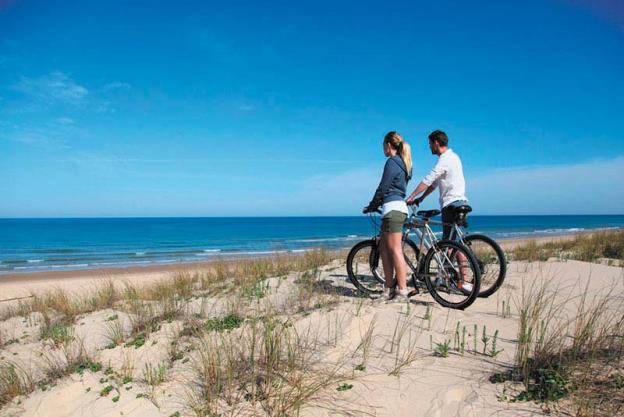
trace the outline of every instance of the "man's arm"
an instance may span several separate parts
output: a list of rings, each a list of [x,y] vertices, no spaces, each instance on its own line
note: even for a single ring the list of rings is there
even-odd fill
[[[408,198],[406,202],[412,202],[420,193],[424,191],[424,192],[420,198],[418,198],[418,205],[430,194],[437,188],[437,181],[430,185],[428,185],[422,181]]]
[[[412,202],[416,196],[423,192],[425,192],[419,200],[421,201],[434,190],[437,186],[439,178],[446,172],[447,168],[444,164],[441,157],[436,164],[429,174],[422,180],[417,187],[408,198],[407,202]]]

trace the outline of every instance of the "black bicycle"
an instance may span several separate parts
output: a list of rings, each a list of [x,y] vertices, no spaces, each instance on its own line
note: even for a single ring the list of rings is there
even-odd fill
[[[466,246],[456,241],[448,240],[438,240],[429,226],[429,220],[434,212],[419,212],[419,217],[412,215],[405,226],[406,230],[403,241],[403,251],[406,263],[412,272],[412,285],[417,292],[425,287],[435,300],[445,308],[464,309],[473,303],[480,291],[480,270],[477,259]],[[373,296],[382,293],[385,280],[383,273],[383,265],[378,246],[378,236],[357,243],[350,251],[347,257],[347,271],[349,279],[360,291]],[[421,231],[420,245],[416,245],[409,237],[410,232]],[[394,276],[390,285],[394,286]]]

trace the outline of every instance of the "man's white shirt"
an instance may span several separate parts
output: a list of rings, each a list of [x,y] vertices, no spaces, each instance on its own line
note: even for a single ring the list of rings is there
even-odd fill
[[[462,200],[467,200],[465,193],[465,181],[463,173],[463,169],[461,161],[458,155],[449,148],[445,152],[441,154],[436,164],[429,174],[421,181],[428,186],[435,184],[439,189],[440,194],[439,201],[442,208],[455,201]]]

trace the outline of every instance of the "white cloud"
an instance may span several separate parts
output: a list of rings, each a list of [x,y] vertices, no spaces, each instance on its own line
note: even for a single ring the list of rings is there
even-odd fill
[[[624,156],[619,156],[612,159],[586,162],[573,164],[506,169],[494,171],[467,178],[467,192],[477,214],[616,214],[624,212]]]
[[[56,71],[38,78],[23,78],[12,87],[18,91],[45,105],[57,104],[58,103],[63,104],[78,105],[88,96],[89,90],[85,87],[77,83],[67,75],[59,71]]]
[[[616,214],[624,212],[624,155],[612,159],[573,164],[533,167],[521,167],[491,171],[466,177],[468,197],[474,209],[474,214],[488,215],[507,214]],[[284,214],[357,215],[363,206],[368,203],[380,179],[381,173],[380,166],[348,171],[335,175],[314,176],[303,181],[297,192],[285,197],[279,204]],[[438,204],[438,194],[436,190],[425,202],[425,208],[435,208]],[[420,178],[415,178],[408,186],[410,193],[417,185]]]

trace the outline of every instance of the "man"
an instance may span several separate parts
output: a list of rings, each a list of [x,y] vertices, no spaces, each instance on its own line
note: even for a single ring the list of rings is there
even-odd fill
[[[419,205],[435,188],[439,188],[439,200],[441,208],[443,227],[443,239],[449,239],[453,229],[452,225],[454,208],[468,203],[465,194],[465,183],[462,164],[458,155],[454,153],[452,149],[448,148],[448,136],[442,130],[436,130],[428,136],[431,153],[440,157],[432,170],[419,184],[407,200],[407,204],[415,203]],[[461,254],[457,254],[461,265],[460,272],[462,279],[458,283],[458,288],[472,292],[472,283],[465,281],[467,274],[467,259]],[[422,193],[419,198],[414,198]]]
[[[429,146],[432,154],[440,156],[438,161],[432,170],[422,181],[408,198],[407,203],[420,205],[427,196],[437,188],[439,188],[439,200],[442,214],[443,230],[443,239],[449,239],[452,230],[452,226],[446,226],[453,222],[453,211],[455,207],[467,204],[467,199],[465,195],[465,183],[462,164],[458,155],[453,152],[448,146],[448,137],[444,131],[436,130],[428,136],[429,140]],[[422,197],[414,198],[422,193]]]

